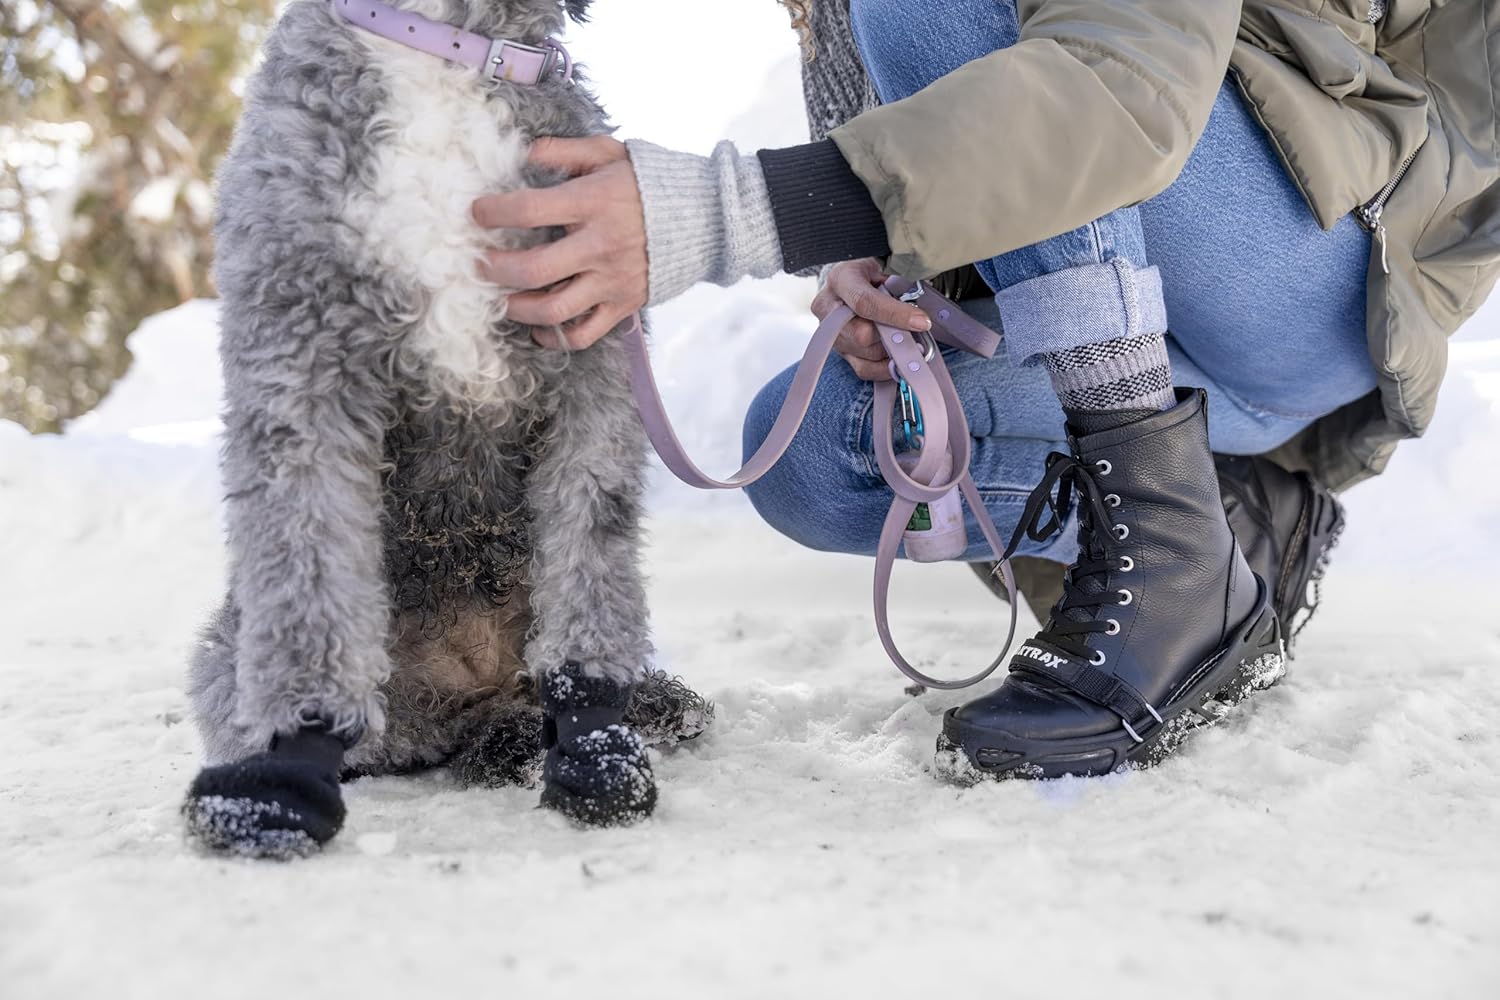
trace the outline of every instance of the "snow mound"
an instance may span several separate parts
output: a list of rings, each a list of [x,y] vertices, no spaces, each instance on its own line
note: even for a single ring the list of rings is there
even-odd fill
[[[72,422],[68,429],[70,435],[126,435],[136,440],[162,444],[207,442],[217,432],[223,385],[217,356],[218,302],[211,300],[196,300],[144,321],[127,342],[133,358],[131,370],[111,390],[95,409]]]

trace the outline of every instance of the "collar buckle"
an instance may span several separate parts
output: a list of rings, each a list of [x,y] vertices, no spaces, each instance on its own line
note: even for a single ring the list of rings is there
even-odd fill
[[[549,40],[538,47],[506,39],[492,39],[481,70],[481,76],[485,79],[505,80],[526,85],[537,85],[563,69],[566,79],[571,80],[571,63],[561,46]]]

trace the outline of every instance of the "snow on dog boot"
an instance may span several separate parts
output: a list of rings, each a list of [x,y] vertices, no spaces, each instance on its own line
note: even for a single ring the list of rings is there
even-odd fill
[[[340,830],[346,813],[338,785],[345,744],[319,726],[306,728],[290,736],[274,738],[270,749],[237,762],[203,769],[194,780],[182,809],[189,836],[209,849],[247,857],[286,859],[312,854]]]
[[[1227,517],[1251,567],[1271,587],[1272,601],[1283,627],[1289,658],[1294,640],[1311,618],[1320,601],[1320,586],[1331,552],[1344,528],[1344,509],[1332,493],[1305,472],[1291,473],[1265,457],[1215,456]]]
[[[546,674],[542,687],[544,765],[541,803],[580,823],[599,826],[624,825],[651,815],[658,795],[642,738],[623,722],[632,687],[607,677],[587,675],[578,664],[569,663]]]
[[[1080,555],[1068,571],[1063,594],[1048,624],[1013,656],[1008,677],[995,692],[946,713],[937,766],[947,776],[966,782],[981,776],[1047,778],[1108,773],[1128,764],[1151,765],[1170,753],[1194,726],[1216,720],[1253,688],[1270,686],[1283,672],[1281,634],[1268,589],[1250,570],[1227,523],[1208,442],[1204,394],[1180,389],[1176,407],[1097,432],[1077,435],[1076,414],[1070,414],[1071,455],[1051,455],[1046,475],[1029,499],[1021,525],[1042,541],[1061,527],[1057,514],[1040,524],[1047,512],[1065,510],[1075,491],[1078,498]]]

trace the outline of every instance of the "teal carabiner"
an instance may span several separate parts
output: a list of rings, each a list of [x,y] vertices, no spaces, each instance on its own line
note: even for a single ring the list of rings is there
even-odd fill
[[[898,385],[902,414],[902,428],[907,447],[913,449],[920,447],[925,430],[921,408],[908,382],[900,378]]]

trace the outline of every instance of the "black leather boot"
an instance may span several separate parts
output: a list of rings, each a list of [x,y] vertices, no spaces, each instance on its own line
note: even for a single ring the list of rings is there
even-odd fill
[[[1208,441],[1204,393],[1179,389],[1177,407],[1114,428],[1071,438],[1072,455],[1053,454],[1042,482],[1033,492],[1011,548],[1025,532],[1038,541],[1056,532],[1074,491],[1080,508],[1080,554],[1065,578],[1064,593],[1046,627],[1016,652],[1006,679],[995,692],[946,713],[938,748],[938,771],[960,781],[990,776],[1044,778],[1108,773],[1128,764],[1151,765],[1170,753],[1195,726],[1216,720],[1251,690],[1273,684],[1285,669],[1280,630],[1268,589],[1249,568],[1227,523]]]
[[[1273,605],[1281,621],[1289,658],[1296,637],[1310,620],[1321,599],[1321,582],[1332,550],[1345,527],[1343,508],[1333,494],[1305,472],[1291,473],[1266,457],[1214,456],[1228,520],[1252,569],[1271,587]]]
[[[555,809],[579,823],[601,826],[624,825],[651,815],[658,793],[642,737],[623,722],[632,687],[607,677],[587,676],[579,666],[570,663],[547,673],[542,682],[542,744],[544,749],[542,805]]]
[[[1305,472],[1292,473],[1263,456],[1232,456],[1214,454],[1222,498],[1229,523],[1252,570],[1271,588],[1273,605],[1282,624],[1289,659],[1293,652],[1293,641],[1310,620],[1321,599],[1321,581],[1345,524],[1343,507],[1329,489]],[[1011,562],[1018,588],[1039,620],[1045,620],[1062,593],[1064,564],[1036,557],[1015,557]],[[1005,588],[995,573],[997,562],[985,561],[968,564],[997,598],[1007,599]]]
[[[319,724],[273,740],[270,749],[240,761],[203,769],[194,779],[182,810],[189,837],[207,849],[248,857],[286,859],[311,855],[338,832],[346,815],[340,792],[340,774],[345,744]]]

